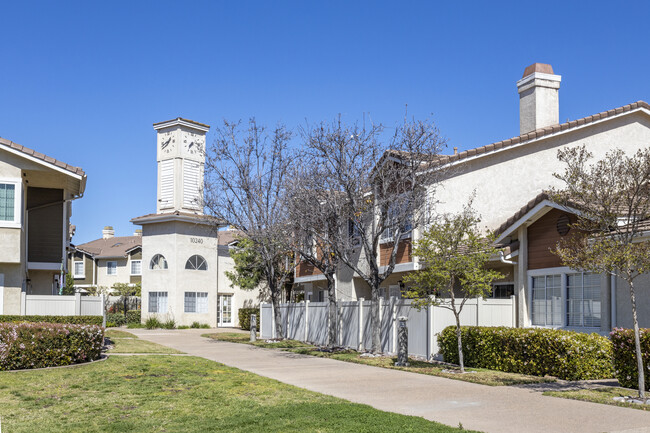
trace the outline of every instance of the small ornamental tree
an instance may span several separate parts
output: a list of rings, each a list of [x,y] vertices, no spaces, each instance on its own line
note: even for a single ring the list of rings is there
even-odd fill
[[[472,210],[470,202],[461,213],[443,215],[424,231],[422,238],[415,242],[414,254],[419,260],[423,268],[406,276],[403,281],[412,285],[405,292],[406,297],[413,299],[412,305],[419,309],[433,304],[450,310],[455,318],[460,370],[464,373],[460,315],[465,304],[469,298],[484,297],[492,292],[491,282],[504,276],[497,271],[485,267],[491,256],[497,253],[497,249],[491,246],[492,236],[484,237],[478,228],[480,220]],[[438,297],[449,297],[449,301],[443,301]]]
[[[252,290],[258,287],[263,278],[263,268],[264,264],[254,248],[251,240],[243,237],[238,240],[237,245],[230,250],[230,256],[233,260],[234,264],[233,271],[225,271],[225,274],[232,284],[244,290]]]
[[[71,273],[67,272],[65,275],[65,283],[63,287],[61,288],[60,293],[62,295],[75,295],[74,279]]]
[[[562,238],[555,251],[565,265],[573,269],[614,275],[627,283],[630,295],[637,362],[639,397],[645,400],[644,370],[636,305],[635,282],[636,278],[650,271],[650,242],[640,239],[649,231],[648,222],[650,218],[650,148],[641,150],[630,156],[618,149],[608,152],[602,160],[588,164],[593,155],[584,146],[558,151],[558,159],[565,164],[565,172],[553,175],[564,183],[564,188],[550,191],[552,199],[563,206],[577,210],[578,218],[571,228],[575,235]]]

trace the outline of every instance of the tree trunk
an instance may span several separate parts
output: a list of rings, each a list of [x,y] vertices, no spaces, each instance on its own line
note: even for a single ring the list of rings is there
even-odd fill
[[[332,274],[332,278],[328,278],[328,296],[329,306],[328,319],[329,323],[328,332],[328,347],[332,348],[337,345],[337,327],[338,319],[335,289],[335,284],[334,277]]]
[[[379,287],[373,287],[371,294],[371,306],[370,313],[372,334],[371,345],[371,353],[381,353],[381,324],[379,320]]]
[[[275,323],[276,338],[283,339],[285,338],[283,332],[282,326],[281,319],[282,318],[279,306],[280,302],[279,301],[279,297],[280,293],[278,292],[277,288],[273,287],[269,283],[269,287],[271,295],[271,301],[273,308]]]
[[[634,332],[638,374],[638,382],[639,398],[645,401],[645,381],[643,361],[640,340],[640,334],[638,322],[635,295],[633,281],[629,281],[632,312]]]
[[[465,373],[464,367],[464,363],[462,345],[462,337],[460,321],[459,314],[454,309],[454,313],[456,321],[456,329],[458,349],[458,353],[460,369],[461,373]]]

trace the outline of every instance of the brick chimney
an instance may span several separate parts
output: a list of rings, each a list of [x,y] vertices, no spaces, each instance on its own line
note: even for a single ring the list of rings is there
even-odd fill
[[[552,66],[548,64],[535,63],[525,68],[523,78],[517,82],[518,91],[520,98],[520,134],[525,134],[532,131],[559,123],[559,98],[558,93],[562,76],[554,75]]]
[[[112,226],[105,226],[102,232],[102,238],[105,239],[113,238],[114,236],[114,230]]]

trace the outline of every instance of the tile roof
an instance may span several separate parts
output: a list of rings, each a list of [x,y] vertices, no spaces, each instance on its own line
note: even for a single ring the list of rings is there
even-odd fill
[[[222,230],[218,232],[218,245],[227,245],[229,244],[238,238],[242,233],[241,231],[237,230],[232,230],[228,229],[230,230]]]
[[[105,239],[103,238],[95,240],[82,244],[76,245],[76,249],[87,253],[96,258],[122,257],[126,257],[128,251],[134,248],[142,246],[142,236],[126,236],[124,237],[113,237]]]
[[[450,163],[509,147],[531,140],[538,139],[551,134],[568,130],[623,113],[642,108],[650,111],[650,105],[642,100],[637,102],[586,117],[580,119],[538,129],[534,131],[508,139],[458,153],[454,155],[449,155],[441,156],[440,163]]]
[[[84,171],[80,167],[72,166],[68,164],[58,160],[11,141],[0,137],[0,144],[28,155],[58,167],[75,174],[84,177],[86,176]]]

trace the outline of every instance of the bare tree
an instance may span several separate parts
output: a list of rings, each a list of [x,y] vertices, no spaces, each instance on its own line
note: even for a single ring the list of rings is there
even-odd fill
[[[336,300],[336,273],[339,263],[339,259],[331,240],[336,238],[340,232],[347,230],[347,220],[341,217],[335,204],[340,199],[335,192],[331,190],[323,183],[328,181],[319,167],[301,161],[295,165],[290,181],[287,205],[294,229],[295,239],[295,249],[299,255],[299,259],[313,266],[321,272],[327,281],[328,304],[328,347],[336,346],[337,324],[338,318]]]
[[[269,292],[274,311],[276,333],[278,337],[283,338],[279,306],[286,281],[292,277],[294,268],[293,262],[288,255],[291,250],[291,233],[284,204],[285,182],[293,157],[288,147],[291,134],[285,127],[279,126],[269,133],[252,118],[244,129],[240,123],[224,121],[222,127],[215,129],[216,137],[207,154],[206,161],[205,209],[223,223],[228,224],[241,231],[262,261],[262,273]]]
[[[650,242],[642,238],[647,235],[650,218],[650,148],[639,150],[636,154],[628,156],[620,149],[609,151],[603,159],[592,164],[589,163],[593,156],[584,146],[558,151],[558,159],[565,164],[565,171],[554,176],[564,182],[564,188],[552,191],[551,195],[554,200],[566,207],[578,210],[578,220],[570,226],[574,235],[565,237],[558,245],[555,251],[565,265],[578,270],[612,274],[628,283],[632,311],[637,363],[639,397],[645,399],[644,370],[636,305],[635,284],[636,278],[650,271]]]
[[[370,314],[372,333],[371,351],[377,352],[381,350],[379,312],[380,285],[394,272],[399,247],[410,238],[411,231],[426,222],[427,214],[424,210],[425,203],[429,200],[441,171],[437,163],[439,153],[444,142],[434,124],[429,121],[404,120],[402,124],[396,126],[393,135],[385,138],[387,129],[379,125],[345,125],[340,118],[336,122],[303,128],[301,132],[304,142],[304,149],[312,165],[320,169],[322,186],[331,192],[324,204],[329,208],[325,213],[337,215],[349,225],[344,228],[339,225],[337,231],[326,239],[340,261],[350,268],[370,286],[371,296]],[[380,244],[384,246],[388,259],[382,267],[379,262]]]

